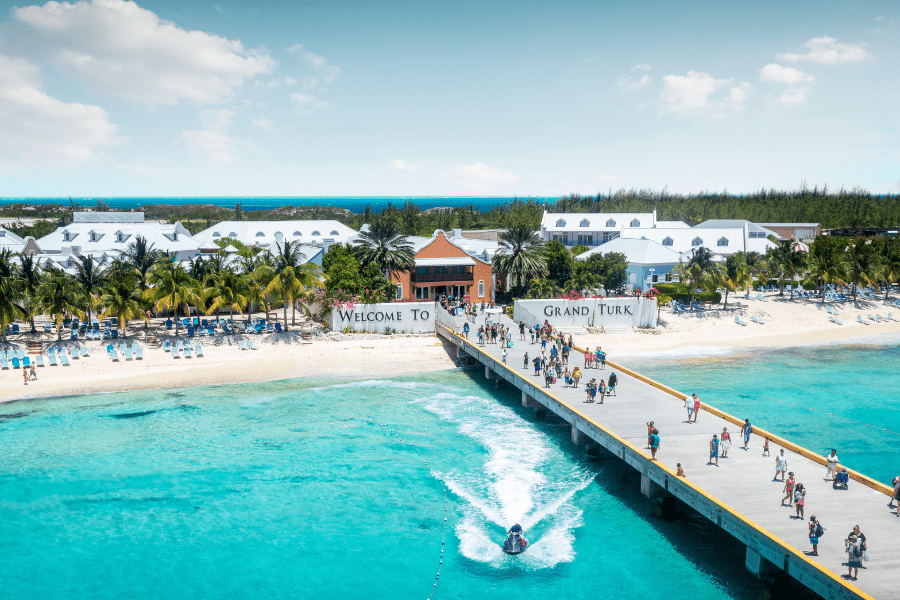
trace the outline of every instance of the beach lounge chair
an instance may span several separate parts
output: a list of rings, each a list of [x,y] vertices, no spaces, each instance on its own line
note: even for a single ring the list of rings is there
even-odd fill
[[[25,356],[22,360],[22,363],[23,367],[31,367],[31,360],[29,356]]]
[[[269,333],[274,333],[274,328],[273,324],[270,323],[266,325],[266,332]]]
[[[276,333],[283,333],[283,331],[280,323],[275,323],[274,328]]]
[[[172,348],[171,349],[171,344],[169,341],[165,341],[163,344],[163,351],[166,352],[170,352]]]
[[[45,333],[50,333],[52,330],[52,326],[50,322],[46,322],[43,327]]]
[[[184,356],[187,360],[188,359],[192,358],[191,350],[189,346],[186,346],[183,348]]]
[[[208,327],[209,323],[207,319],[202,319],[200,323],[204,328]]]
[[[195,353],[198,359],[199,358],[204,357],[203,349],[201,345],[197,344],[194,348]]]
[[[866,317],[871,321],[876,322],[880,322],[880,319],[877,318],[871,314],[867,314]]]
[[[844,324],[832,315],[828,315],[830,316],[828,317],[831,322],[840,325]]]
[[[108,349],[108,355],[111,360],[111,361],[118,362],[119,360],[119,356],[115,346],[109,344]]]
[[[13,369],[19,369],[20,365],[19,358],[14,356],[10,361]]]
[[[741,326],[745,326],[748,324],[740,319],[740,317],[736,316],[735,316],[734,321],[735,323],[741,325]]]
[[[72,355],[72,359],[79,359],[80,357],[79,351],[79,347],[76,346],[72,351],[71,353]]]
[[[70,337],[71,340],[78,340],[78,331],[76,330],[72,330]]]
[[[213,336],[215,335],[215,331],[213,325],[212,327],[211,325],[207,327],[207,332],[209,336]]]
[[[886,320],[891,321],[896,321],[900,320],[900,319],[896,318],[892,316],[892,313],[888,313],[886,317]]]
[[[165,322],[165,326],[167,330],[172,329],[173,325],[173,323],[171,319],[167,319]]]
[[[757,299],[762,301],[766,301],[768,300],[761,295],[762,294],[757,294]]]
[[[58,362],[57,355],[53,352],[49,352],[48,355],[48,360],[49,366],[58,366]],[[53,350],[53,348],[50,349]]]
[[[875,316],[879,321],[884,322],[888,322],[889,319],[885,319],[887,318],[881,316],[880,314],[876,313]]]
[[[132,348],[134,353],[134,356],[135,360],[143,360],[143,351],[142,347],[141,347],[136,344],[134,344]]]
[[[21,333],[20,332],[19,325],[17,324],[12,324],[12,333],[15,334]]]
[[[173,359],[177,359],[181,358],[180,352],[180,348],[181,347],[177,346],[172,348],[171,352],[172,356]]]
[[[198,336],[203,337],[207,336],[207,331],[205,327],[202,326],[197,329],[197,332]]]
[[[43,355],[39,354],[35,356],[35,365],[38,367],[43,367],[45,366],[44,362],[44,358]]]
[[[231,334],[232,332],[230,328],[229,327],[228,323],[222,323],[222,326],[223,332],[227,334]]]
[[[254,350],[258,350],[260,348],[253,344],[252,340],[249,340],[247,343],[247,347],[250,349]]]
[[[119,347],[126,360],[133,360],[132,348],[125,344]]]
[[[15,354],[20,360],[26,357],[23,349],[19,348],[15,349]]]
[[[869,325],[870,323],[867,321],[863,319],[861,315],[857,315],[857,322],[865,325]]]
[[[91,355],[90,354],[87,347],[83,345],[80,349],[81,355],[85,357],[89,357]]]
[[[758,324],[764,325],[765,323],[764,321],[759,318],[755,316],[751,315],[750,318],[750,320]]]
[[[70,363],[68,355],[61,351],[59,355],[60,363],[61,361],[62,366],[70,366],[71,363]]]
[[[239,341],[237,344],[238,348],[242,350],[242,351],[247,349],[244,341]]]
[[[192,321],[192,325],[195,327],[199,326],[200,322],[198,317],[194,317]]]
[[[8,361],[5,355],[0,355],[0,369],[7,370],[10,368],[9,362]]]
[[[193,326],[188,326],[188,337],[193,337],[195,333],[195,330]]]

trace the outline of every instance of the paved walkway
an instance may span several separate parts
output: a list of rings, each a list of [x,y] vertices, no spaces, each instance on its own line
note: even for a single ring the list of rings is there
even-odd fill
[[[617,371],[616,395],[606,399],[604,405],[585,403],[584,381],[593,378],[607,380],[612,370],[585,369],[582,356],[575,352],[570,358],[570,367],[579,366],[584,375],[579,389],[565,388],[560,378],[550,391],[565,403],[640,448],[646,447],[646,422],[652,420],[660,431],[661,445],[656,458],[674,471],[679,461],[691,482],[802,552],[811,550],[808,538],[808,518],[814,514],[826,531],[819,544],[819,556],[812,559],[839,576],[847,573],[844,540],[857,524],[866,536],[871,560],[864,563],[855,586],[876,598],[900,598],[900,544],[895,543],[900,533],[900,520],[887,505],[889,497],[851,479],[848,491],[832,489],[832,482],[824,482],[825,467],[785,448],[788,469],[807,490],[804,520],[794,519],[795,509],[781,505],[783,483],[772,481],[775,471],[775,458],[781,447],[770,443],[771,457],[762,457],[763,437],[751,436],[749,450],[743,450],[738,427],[701,409],[696,423],[687,424],[687,413],[682,401],[646,383]],[[532,383],[543,386],[543,376],[535,377],[533,365],[523,368],[523,356],[527,351],[530,360],[540,353],[540,344],[530,345],[530,336],[521,342],[517,325],[503,315],[499,321],[513,328],[514,347],[508,349],[507,364]],[[728,459],[720,459],[718,467],[707,464],[709,443],[713,434],[720,434],[726,426],[733,439]],[[486,345],[482,349],[499,360],[503,351],[499,345]],[[484,316],[479,316],[468,340],[477,346],[477,328],[485,322]],[[606,350],[611,361],[616,357],[612,338]],[[737,416],[753,421],[754,414]],[[760,404],[759,411],[768,410]]]

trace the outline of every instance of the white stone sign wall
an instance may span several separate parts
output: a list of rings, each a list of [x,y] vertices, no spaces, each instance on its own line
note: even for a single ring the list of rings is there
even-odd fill
[[[542,324],[545,320],[555,327],[593,327],[614,326],[655,327],[657,323],[657,307],[655,298],[594,298],[575,300],[552,299],[516,300],[514,306],[516,321],[524,317],[527,325],[532,326],[536,322]]]
[[[329,326],[334,331],[341,331],[348,327],[351,331],[383,333],[387,327],[397,332],[412,333],[433,332],[435,320],[435,304],[431,302],[397,302],[366,305],[357,303],[353,308],[336,308],[332,310]]]

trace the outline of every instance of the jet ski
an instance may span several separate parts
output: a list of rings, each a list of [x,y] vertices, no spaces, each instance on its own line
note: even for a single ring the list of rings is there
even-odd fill
[[[527,541],[523,536],[523,532],[522,528],[519,524],[515,524],[508,532],[508,537],[501,548],[505,553],[513,555],[520,554],[525,551],[528,545]]]

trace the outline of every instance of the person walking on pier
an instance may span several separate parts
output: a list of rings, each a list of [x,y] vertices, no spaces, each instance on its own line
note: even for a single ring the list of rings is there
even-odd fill
[[[607,388],[607,395],[612,396],[616,396],[617,377],[615,373],[611,373],[609,377]]]
[[[897,501],[898,516],[900,516],[900,474],[892,480],[893,491],[893,495],[891,496],[891,500],[888,504],[888,508],[894,508],[894,502]]]
[[[649,421],[651,422],[647,422],[647,426],[648,430],[647,434],[648,444],[647,449],[651,448],[650,447],[650,443],[651,437],[655,428],[654,421]]]
[[[806,490],[802,483],[798,483],[795,487],[794,492],[794,502],[797,518],[801,520],[804,518],[804,511]]]
[[[701,406],[701,402],[698,395],[695,393],[692,395],[694,412],[693,417],[693,422],[696,423],[697,419]]]
[[[770,456],[769,445],[769,440],[768,435],[765,439],[763,449],[763,457]]]
[[[832,481],[836,474],[839,460],[836,454],[836,449],[832,449],[830,455],[826,457],[827,464],[827,468],[826,475],[824,480],[829,482],[829,475]]]
[[[650,437],[651,460],[656,460],[656,454],[659,448],[660,444],[660,438],[658,429],[654,429]]]
[[[784,504],[784,500],[788,500],[789,504],[789,507],[793,507],[793,496],[795,481],[793,472],[790,472],[786,481],[783,490],[786,494],[781,503],[782,507]]]
[[[523,369],[528,370],[529,358],[528,352],[525,352],[524,357],[524,364]]]
[[[540,357],[535,357],[532,362],[533,362],[534,368],[535,371],[534,376],[538,376],[540,374],[541,368],[541,364],[542,362]]]
[[[848,562],[844,564],[848,565],[848,571],[847,575],[843,577],[854,581],[857,580],[858,573],[858,569],[862,567],[861,562],[863,552],[860,544],[856,536],[851,534],[845,541],[845,550],[848,554]]]
[[[784,477],[787,467],[787,461],[782,448],[780,454],[776,456],[776,472],[773,481],[779,481],[778,476],[780,472],[781,475],[781,479],[780,481],[784,482]]]
[[[741,431],[744,440],[744,444],[743,448],[748,451],[748,447],[750,436],[752,433],[752,427],[749,421],[749,419],[745,419],[745,422],[741,429]]]
[[[715,460],[715,466],[718,466],[719,450],[719,441],[716,434],[713,434],[712,439],[709,444],[710,458],[708,464],[713,464],[713,460]]]
[[[866,536],[861,531],[859,525],[855,525],[852,531],[847,537],[854,536],[857,538],[857,542],[858,546],[861,551],[863,560],[868,560],[867,556],[867,551]]]
[[[694,402],[693,397],[686,397],[684,406],[686,407],[688,416],[687,423],[692,423],[693,414],[694,408]]]
[[[520,335],[520,339],[524,341],[526,339],[525,336],[525,321],[521,320],[519,324]]]
[[[723,431],[721,435],[721,458],[726,459],[728,458],[727,454],[730,447],[731,440],[730,435],[727,431],[727,428],[723,427]]]

